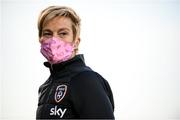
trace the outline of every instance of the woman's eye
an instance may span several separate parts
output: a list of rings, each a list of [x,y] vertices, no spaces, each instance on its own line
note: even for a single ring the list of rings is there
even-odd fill
[[[58,34],[61,36],[62,37],[68,34],[67,32],[63,32]]]
[[[43,33],[43,36],[50,36],[52,34],[50,33]]]

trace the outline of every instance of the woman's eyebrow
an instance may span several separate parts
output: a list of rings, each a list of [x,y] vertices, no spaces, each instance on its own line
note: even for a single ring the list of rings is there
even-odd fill
[[[68,28],[61,28],[57,31],[59,32],[64,31],[70,31],[70,29]]]
[[[45,29],[41,32],[51,32],[51,30],[49,29]]]
[[[68,28],[60,28],[58,31],[58,32],[65,31],[72,31]],[[43,29],[42,32],[53,32],[49,29]]]

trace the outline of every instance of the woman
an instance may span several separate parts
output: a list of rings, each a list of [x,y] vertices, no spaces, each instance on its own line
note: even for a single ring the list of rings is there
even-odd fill
[[[114,112],[114,104],[112,92],[110,87],[108,83],[103,77],[86,66],[84,60],[83,55],[77,55],[78,48],[80,41],[80,19],[78,15],[71,8],[63,6],[50,6],[42,11],[39,17],[38,24],[39,36],[39,40],[41,44],[41,54],[49,61],[43,64],[50,69],[50,76],[46,82],[40,86],[39,91],[39,98],[37,111],[36,115],[36,119],[73,119],[83,118],[100,119],[114,119],[113,110]]]

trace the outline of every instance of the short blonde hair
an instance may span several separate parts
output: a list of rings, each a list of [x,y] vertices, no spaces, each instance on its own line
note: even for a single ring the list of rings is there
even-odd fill
[[[51,20],[56,17],[59,16],[70,18],[72,22],[73,37],[74,41],[76,37],[80,35],[80,24],[81,20],[80,18],[72,8],[64,6],[50,6],[48,7],[41,12],[38,19],[38,23],[39,37],[40,38],[42,34],[42,30],[45,24],[50,20]]]

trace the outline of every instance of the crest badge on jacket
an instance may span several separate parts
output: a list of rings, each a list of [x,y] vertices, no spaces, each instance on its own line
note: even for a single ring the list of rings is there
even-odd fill
[[[57,86],[55,93],[55,100],[58,104],[65,96],[67,91],[67,85],[61,85]]]

